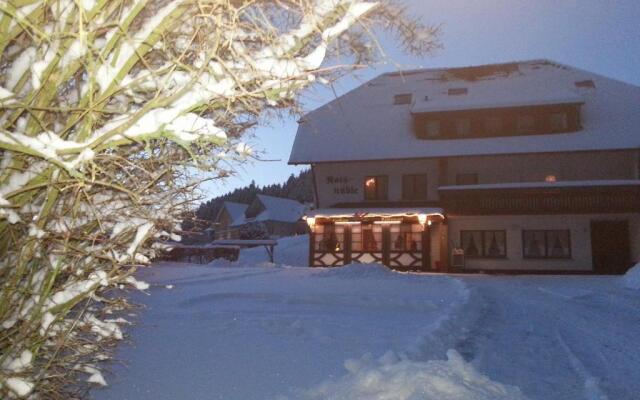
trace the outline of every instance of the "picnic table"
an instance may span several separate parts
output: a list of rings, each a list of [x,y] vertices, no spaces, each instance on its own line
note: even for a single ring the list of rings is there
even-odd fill
[[[240,248],[244,248],[260,246],[264,246],[265,249],[269,257],[269,260],[272,264],[274,261],[274,247],[278,244],[277,240],[271,239],[222,239],[211,242],[210,246],[234,246]]]
[[[197,245],[198,244],[191,245],[179,243],[171,243],[171,249],[164,258],[169,261],[178,261],[205,264],[219,258],[224,258],[230,261],[237,261],[239,256],[240,249],[260,246],[264,246],[269,258],[270,263],[274,263],[274,248],[277,244],[277,240],[267,239],[257,239],[253,240],[235,239],[225,239],[223,240],[217,240],[209,243]]]

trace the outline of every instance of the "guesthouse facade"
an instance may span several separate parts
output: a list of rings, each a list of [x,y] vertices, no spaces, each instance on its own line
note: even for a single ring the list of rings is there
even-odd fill
[[[289,163],[311,165],[314,178],[316,209],[306,215],[311,229],[309,263],[314,266],[334,266],[357,262],[378,262],[401,270],[584,273],[623,273],[640,258],[640,87],[546,60],[537,60],[472,67],[418,70],[384,74],[302,117]]]

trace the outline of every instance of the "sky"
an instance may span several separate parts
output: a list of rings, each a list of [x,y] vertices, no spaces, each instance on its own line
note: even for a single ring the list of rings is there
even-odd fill
[[[455,67],[544,58],[583,69],[640,86],[640,0],[398,0],[409,7],[411,16],[420,17],[427,25],[441,25],[442,33],[440,39],[444,47],[434,53],[418,58],[408,56],[394,43],[393,38],[384,35],[380,38],[389,60],[334,83],[333,90],[313,88],[304,94],[303,101],[306,111],[310,111],[384,72],[418,68]],[[296,118],[292,117],[265,121],[267,125],[257,128],[248,143],[261,153],[261,158],[269,161],[252,162],[239,168],[235,177],[205,184],[202,189],[208,197],[214,197],[254,182],[260,186],[283,182],[293,173],[297,173],[309,166],[292,166],[287,164],[297,128]]]

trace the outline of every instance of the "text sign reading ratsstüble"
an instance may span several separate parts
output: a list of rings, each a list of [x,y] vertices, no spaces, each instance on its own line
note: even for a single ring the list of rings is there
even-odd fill
[[[328,176],[326,179],[327,184],[331,185],[333,188],[334,194],[349,195],[358,194],[359,190],[357,187],[350,183],[350,178],[343,176]]]

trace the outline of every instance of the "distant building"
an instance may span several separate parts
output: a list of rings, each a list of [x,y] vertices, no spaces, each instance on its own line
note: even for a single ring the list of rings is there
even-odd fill
[[[237,234],[233,234],[237,229],[232,227],[242,224],[244,220],[244,214],[249,205],[245,204],[225,201],[222,207],[219,211],[214,221],[214,235],[215,239],[228,239],[237,238]]]
[[[307,224],[302,219],[306,206],[294,200],[258,194],[250,205],[245,204],[225,202],[215,220],[216,231],[215,239],[233,239],[240,238],[244,235],[251,235],[261,231],[268,237],[280,237],[308,233]]]
[[[429,69],[383,74],[301,118],[289,164],[310,164],[314,177],[317,210],[307,214],[312,233],[309,265],[330,266],[356,262],[379,262],[398,269],[433,271],[478,271],[622,273],[640,259],[640,87],[546,60],[536,60],[465,68]]]

